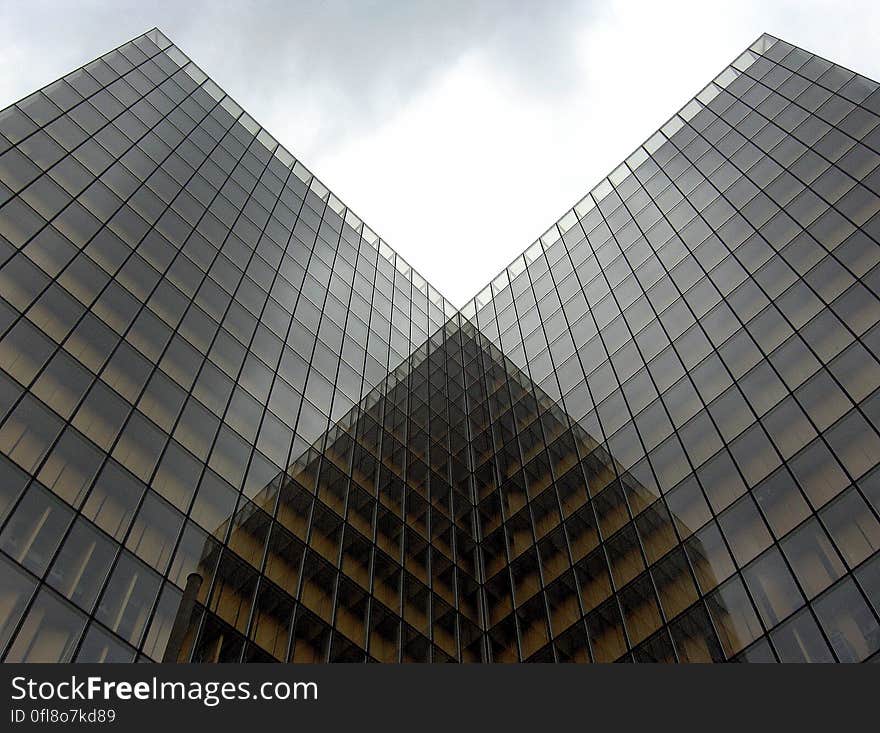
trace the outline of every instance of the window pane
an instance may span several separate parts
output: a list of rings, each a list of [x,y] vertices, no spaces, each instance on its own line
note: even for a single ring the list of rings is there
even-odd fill
[[[814,605],[818,618],[830,640],[836,654],[841,662],[859,662],[871,655],[880,648],[880,626],[851,579],[847,578],[818,600]]]
[[[85,616],[79,612],[49,589],[44,587],[39,593],[6,657],[6,662],[66,662],[70,660],[85,623]]]
[[[764,622],[769,629],[803,604],[803,599],[778,549],[774,547],[769,550],[745,569],[743,573]]]

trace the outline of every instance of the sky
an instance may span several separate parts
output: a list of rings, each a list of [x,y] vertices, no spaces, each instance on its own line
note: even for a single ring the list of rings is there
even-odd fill
[[[151,27],[157,26],[392,247],[458,307],[463,305],[765,31],[873,78],[880,79],[880,3],[807,0],[676,1],[496,0],[358,0],[173,1],[85,0],[66,2],[0,0],[0,109]]]

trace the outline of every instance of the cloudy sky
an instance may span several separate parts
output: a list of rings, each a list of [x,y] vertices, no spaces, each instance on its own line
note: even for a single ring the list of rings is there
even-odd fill
[[[157,26],[457,306],[464,303],[765,30],[872,77],[880,79],[880,2],[738,0],[730,3],[554,0],[515,1],[329,0],[225,1],[221,0],[30,2],[0,1],[0,108],[151,27]]]

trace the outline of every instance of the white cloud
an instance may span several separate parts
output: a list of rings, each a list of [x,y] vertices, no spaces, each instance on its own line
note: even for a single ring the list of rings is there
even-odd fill
[[[703,2],[615,2],[570,27],[576,40],[576,68],[570,88],[545,96],[537,87],[518,87],[495,58],[473,52],[439,75],[371,131],[350,138],[334,150],[316,156],[313,167],[400,252],[455,304],[462,305],[666,120],[765,30],[877,78],[880,64],[871,36],[878,25],[878,9],[872,5],[846,7],[828,3],[739,3],[727,6]]]

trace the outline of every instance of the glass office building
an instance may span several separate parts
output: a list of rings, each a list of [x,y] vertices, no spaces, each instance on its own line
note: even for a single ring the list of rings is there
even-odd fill
[[[577,661],[877,661],[880,656],[880,93],[879,84],[771,36],[762,36],[462,309],[455,308],[157,30],[152,30],[0,112],[0,653],[5,661]]]

